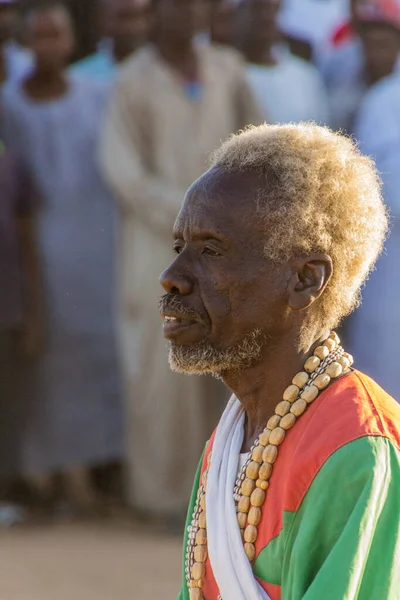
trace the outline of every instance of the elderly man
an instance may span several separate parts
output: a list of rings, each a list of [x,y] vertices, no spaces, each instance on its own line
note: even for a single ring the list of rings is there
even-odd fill
[[[366,375],[351,369],[352,357],[343,350],[333,327],[356,306],[361,286],[382,248],[388,222],[372,160],[361,155],[350,140],[315,125],[265,125],[232,137],[216,152],[210,170],[191,186],[173,230],[176,259],[160,278],[166,294],[161,301],[165,337],[169,342],[169,361],[173,370],[190,374],[212,373],[223,380],[234,393],[206,449],[198,471],[189,511],[184,585],[179,600],[245,600],[398,599],[399,587],[400,529],[400,410],[396,402]]]
[[[186,189],[204,170],[209,154],[225,137],[250,123],[262,122],[262,118],[245,81],[244,65],[233,50],[193,43],[197,25],[196,0],[153,0],[153,43],[147,45],[122,67],[106,124],[101,151],[103,170],[120,204],[121,244],[120,279],[121,283],[120,326],[121,354],[128,398],[129,482],[131,503],[137,509],[168,518],[185,513],[191,486],[191,473],[195,470],[199,453],[218,419],[224,398],[223,386],[211,379],[188,379],[169,372],[165,359],[165,344],[158,322],[154,320],[153,300],[158,291],[157,276],[168,264],[169,234]],[[180,454],[182,445],[186,447],[185,455]],[[215,396],[221,397],[221,403],[215,402]],[[205,397],[209,402],[208,408],[204,403]],[[179,413],[180,424],[175,420]]]

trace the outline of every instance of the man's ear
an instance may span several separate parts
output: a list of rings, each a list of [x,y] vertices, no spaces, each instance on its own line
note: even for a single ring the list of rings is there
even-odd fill
[[[322,253],[317,253],[302,257],[297,257],[291,261],[292,274],[288,283],[288,301],[289,305],[292,310],[302,310],[307,308],[321,296],[332,276],[333,272],[333,264],[330,256]]]

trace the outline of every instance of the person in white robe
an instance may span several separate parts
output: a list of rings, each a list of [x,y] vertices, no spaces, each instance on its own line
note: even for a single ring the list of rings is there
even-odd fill
[[[199,455],[223,408],[225,393],[216,380],[188,378],[171,373],[165,359],[166,349],[157,312],[157,299],[160,294],[158,282],[159,273],[168,265],[172,252],[169,234],[188,186],[206,167],[209,153],[227,136],[250,123],[261,122],[262,116],[246,83],[244,65],[235,52],[205,44],[194,45],[195,23],[195,2],[191,0],[156,0],[153,9],[154,24],[153,43],[140,50],[122,69],[112,100],[101,143],[100,156],[103,172],[119,200],[119,336],[125,383],[129,464],[128,472],[131,504],[138,510],[167,517],[184,513]]]

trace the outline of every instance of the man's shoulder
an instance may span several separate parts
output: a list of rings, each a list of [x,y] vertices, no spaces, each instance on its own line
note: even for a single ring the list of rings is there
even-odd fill
[[[123,62],[119,69],[119,78],[123,80],[130,80],[133,75],[141,75],[147,73],[149,68],[151,69],[158,60],[153,47],[150,43],[135,52]]]
[[[400,100],[400,74],[397,72],[384,78],[372,86],[364,97],[362,106],[364,110],[371,110],[383,112],[390,106],[397,107]]]

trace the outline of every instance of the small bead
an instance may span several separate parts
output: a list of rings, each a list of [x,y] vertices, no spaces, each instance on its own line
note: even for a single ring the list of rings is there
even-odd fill
[[[263,462],[272,464],[274,463],[276,459],[278,454],[278,450],[276,446],[269,444],[265,449],[263,453]]]
[[[254,544],[250,543],[245,543],[244,545],[244,549],[247,557],[250,562],[251,562],[254,560],[255,556],[255,548]],[[192,600],[192,599],[193,598],[189,599]]]
[[[196,540],[196,544],[201,545],[203,545],[207,543],[207,537],[206,530],[204,529],[199,529],[196,535],[195,542]]]
[[[342,374],[343,370],[342,366],[337,362],[332,362],[326,369],[326,373],[332,378],[336,378]]]
[[[344,352],[343,355],[343,357],[348,359],[350,363],[350,366],[353,365],[354,361],[354,359],[352,355],[346,352]]]
[[[261,509],[257,507],[252,507],[248,515],[248,521],[250,525],[256,526],[260,523],[262,514]]]
[[[280,425],[284,430],[288,430],[292,428],[296,422],[296,417],[293,413],[289,413],[282,418]]]
[[[241,488],[241,495],[246,496],[250,497],[255,487],[255,481],[249,478],[246,478],[243,482]]]
[[[326,388],[329,384],[331,380],[331,379],[327,373],[324,373],[320,375],[314,380],[314,385],[320,390],[322,390]]]
[[[299,417],[303,414],[307,408],[307,402],[303,399],[299,399],[292,405],[291,409],[291,413],[295,415],[297,417]]]
[[[328,338],[324,343],[323,345],[327,347],[330,353],[334,351],[337,345],[335,341],[331,338]]]
[[[293,384],[286,388],[286,389],[283,394],[283,400],[290,402],[290,403],[296,400],[299,394],[300,390],[298,386]]]
[[[206,529],[206,513],[203,511],[204,512],[200,513],[198,521],[198,526],[202,529]]]
[[[288,401],[284,400],[279,403],[278,404],[275,410],[276,414],[277,415],[281,417],[285,416],[290,410],[292,404]]]
[[[280,417],[278,415],[273,415],[269,420],[268,419],[267,428],[271,430],[271,431],[277,427],[279,425],[280,421]]]
[[[252,506],[258,507],[262,506],[265,500],[265,492],[259,488],[256,488],[253,492],[251,496],[251,502]]]
[[[244,529],[247,523],[247,514],[242,512],[238,512],[237,515],[237,519],[240,529]]]
[[[305,363],[304,367],[305,369],[308,373],[313,373],[319,366],[321,362],[321,360],[316,356],[310,356]]]
[[[313,385],[307,386],[301,395],[301,399],[305,400],[308,404],[312,402],[317,398],[319,394],[319,390],[317,386]]]
[[[199,563],[195,562],[191,570],[191,575],[194,580],[201,579],[205,574],[205,566],[203,563]]]
[[[261,489],[265,491],[267,490],[269,486],[269,482],[265,480],[257,479],[256,483],[256,487]]]
[[[346,371],[350,366],[350,362],[346,357],[342,356],[339,358],[338,358],[336,362],[338,362],[342,367],[343,371]]]
[[[255,480],[258,479],[258,475],[260,466],[260,463],[254,461],[250,461],[246,469],[246,476],[251,479]]]
[[[261,445],[256,446],[252,452],[252,460],[258,463],[261,463],[262,461],[262,456],[264,449],[264,445],[259,444]]]
[[[202,589],[204,586],[204,579],[200,579],[196,581],[195,584],[197,588]]]
[[[256,542],[257,536],[258,535],[257,528],[253,525],[249,524],[245,529],[244,534],[244,538],[245,542],[252,543]]]
[[[199,545],[195,547],[194,552],[194,557],[195,561],[199,563],[203,563],[206,562],[207,556],[207,546],[205,545]]]
[[[206,496],[204,493],[200,498],[200,506],[203,510],[204,512],[206,509]]]
[[[309,374],[303,371],[296,374],[292,381],[292,383],[301,389],[307,384],[309,378]]]
[[[189,596],[190,600],[204,600],[203,597],[202,590],[196,587],[194,588],[190,588],[189,591]]]
[[[273,465],[268,462],[263,462],[259,470],[259,479],[264,480],[268,480],[271,476],[273,469]]]
[[[329,336],[329,338],[333,339],[333,340],[338,346],[340,343],[340,339],[338,335],[335,331],[332,331]]]
[[[262,433],[259,438],[259,441],[260,445],[264,446],[264,447],[268,445],[269,441],[269,437],[271,432],[271,430],[266,428]]]
[[[283,441],[285,437],[286,433],[284,429],[280,427],[276,427],[271,433],[270,438],[270,444],[277,446],[279,446]]]
[[[329,349],[325,346],[319,346],[315,348],[314,352],[314,356],[318,357],[320,360],[324,360],[329,354]]]
[[[248,496],[241,496],[239,501],[238,504],[238,510],[239,512],[248,513],[250,509],[250,497]]]

